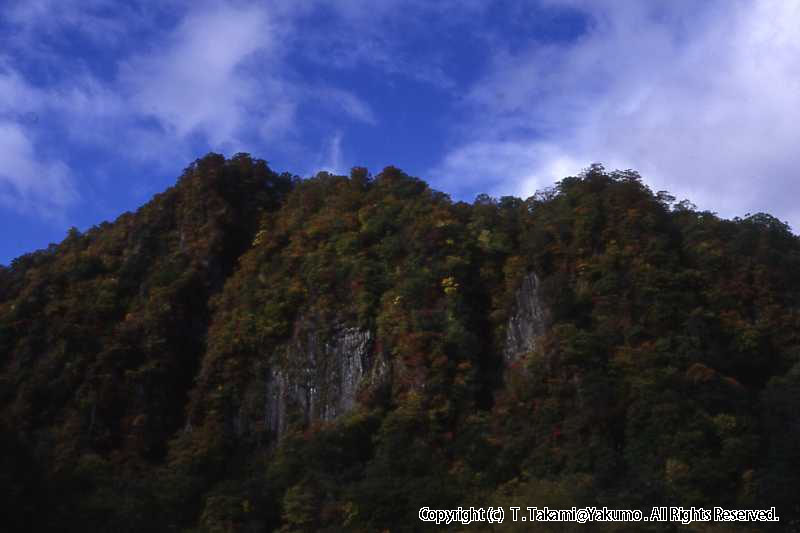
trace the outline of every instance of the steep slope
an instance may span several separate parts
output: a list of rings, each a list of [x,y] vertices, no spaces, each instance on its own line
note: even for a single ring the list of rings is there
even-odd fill
[[[74,232],[58,247],[22,258],[0,273],[0,392],[6,485],[13,488],[7,514],[20,528],[131,531],[188,529],[202,531],[421,530],[418,509],[498,505],[594,505],[647,510],[656,505],[778,507],[783,532],[800,513],[792,495],[800,486],[798,440],[800,243],[784,224],[765,214],[728,222],[648,189],[634,172],[607,172],[598,165],[526,200],[480,196],[473,204],[457,203],[391,166],[373,178],[358,168],[349,177],[321,174],[304,182],[273,174],[263,163],[242,155],[228,161],[212,154],[191,166],[176,186],[133,214],[81,235]],[[598,530],[642,530],[642,524],[616,524]]]
[[[135,484],[143,469],[164,459],[167,439],[185,422],[184,405],[204,350],[209,317],[207,299],[220,289],[237,258],[251,240],[262,213],[276,207],[291,185],[290,177],[273,174],[264,163],[242,154],[229,161],[211,154],[188,168],[177,184],[134,213],[123,215],[112,224],[105,223],[82,235],[73,229],[61,245],[19,258],[6,270],[0,306],[0,352],[3,419],[18,444],[29,451],[28,461],[45,470],[41,484],[52,492],[46,516],[72,515],[88,503],[83,489],[95,485],[94,475],[119,476]],[[111,499],[86,510],[88,520],[119,510]]]

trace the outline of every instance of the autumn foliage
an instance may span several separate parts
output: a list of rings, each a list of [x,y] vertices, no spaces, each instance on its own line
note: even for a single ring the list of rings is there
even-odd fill
[[[471,204],[459,202],[390,166],[374,177],[359,167],[348,177],[323,173],[305,180],[271,171],[266,163],[241,153],[230,160],[212,153],[189,166],[175,185],[136,211],[82,233],[73,229],[62,242],[0,267],[0,422],[2,518],[10,531],[417,531],[426,527],[416,519],[419,507],[444,508],[496,505],[605,506],[646,510],[654,506],[776,508],[785,532],[800,515],[800,276],[800,240],[780,221],[764,213],[727,221],[662,192],[653,193],[634,171],[610,172],[597,165],[527,199],[480,196]],[[375,357],[386,364],[385,378],[362,386],[356,408],[331,420],[304,420],[289,409],[288,431],[278,439],[265,424],[264,399],[271,369],[302,371],[303,361],[289,360],[287,348],[302,324],[316,329],[322,338],[345,325],[373,332]],[[512,366],[501,356],[517,290],[530,271],[541,279],[541,297],[550,314],[546,334]],[[632,523],[596,530],[639,531]]]

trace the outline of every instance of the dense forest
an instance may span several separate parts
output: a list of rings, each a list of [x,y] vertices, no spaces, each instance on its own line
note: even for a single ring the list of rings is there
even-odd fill
[[[460,202],[391,166],[374,176],[361,167],[345,177],[322,173],[308,180],[274,172],[262,161],[241,153],[230,159],[211,153],[188,167],[175,185],[136,211],[82,233],[73,227],[60,244],[17,258],[0,272],[0,529],[11,531],[496,531],[800,531],[800,241],[786,224],[764,213],[726,221],[661,191],[654,194],[634,171],[608,171],[598,164],[527,199],[480,196],[472,203]],[[485,524],[439,526],[419,521],[419,508],[593,506],[646,511],[658,506],[776,509],[780,523],[617,523]]]

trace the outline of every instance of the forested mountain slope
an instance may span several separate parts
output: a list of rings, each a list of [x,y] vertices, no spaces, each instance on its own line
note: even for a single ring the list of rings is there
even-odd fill
[[[264,163],[241,153],[230,160],[211,154],[191,165],[175,185],[135,212],[81,234],[74,230],[57,246],[19,258],[0,272],[0,432],[3,529],[25,531],[330,531],[423,530],[418,508],[548,505],[559,508],[592,505],[646,510],[655,506],[777,508],[780,531],[791,531],[800,512],[796,497],[800,483],[800,242],[783,223],[764,213],[729,221],[648,189],[634,172],[607,172],[598,165],[528,199],[478,197],[473,204],[458,202],[390,166],[374,178],[358,167],[348,177],[323,174],[306,181],[272,172]],[[552,524],[560,530],[642,531],[647,524]],[[697,531],[727,531],[729,524],[693,524]],[[673,531],[676,524],[649,524],[652,531]]]

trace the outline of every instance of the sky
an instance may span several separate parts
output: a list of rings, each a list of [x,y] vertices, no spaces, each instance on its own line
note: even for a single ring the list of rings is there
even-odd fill
[[[798,231],[800,224],[800,47],[800,2],[793,0],[653,0],[495,0],[305,0],[0,0],[0,264],[63,239],[72,225],[82,231],[139,206],[174,183],[189,163],[211,151],[231,156],[241,151],[266,160],[274,170],[307,177],[323,171],[346,174],[352,166],[364,166],[374,173],[392,164],[458,200],[470,201],[480,193],[526,197],[597,162],[609,169],[636,169],[653,191],[664,190],[726,218],[767,211]]]

